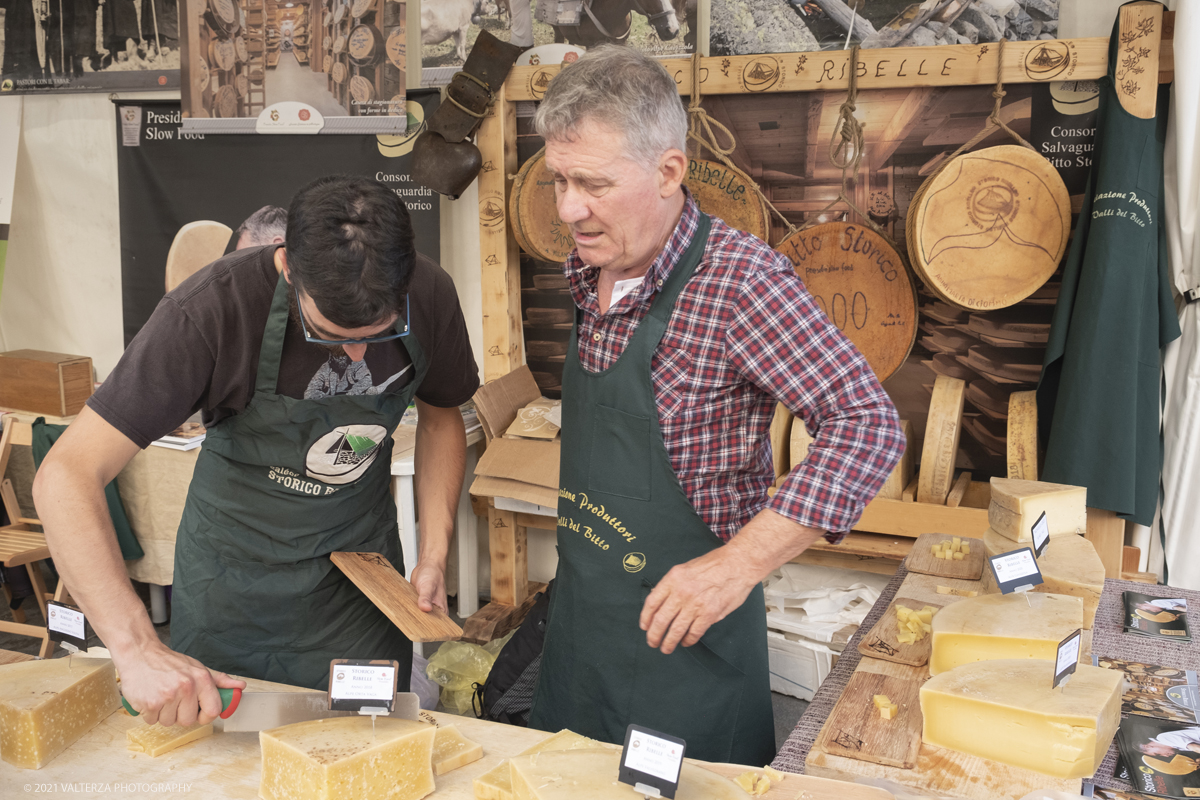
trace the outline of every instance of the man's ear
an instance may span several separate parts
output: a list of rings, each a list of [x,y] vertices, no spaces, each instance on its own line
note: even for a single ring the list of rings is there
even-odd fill
[[[678,190],[686,177],[688,165],[688,158],[683,152],[677,149],[669,149],[660,158],[658,171],[660,183],[660,196],[665,199],[675,194]]]
[[[290,285],[291,281],[286,258],[286,248],[280,247],[274,252],[274,264],[277,272],[283,275]]]

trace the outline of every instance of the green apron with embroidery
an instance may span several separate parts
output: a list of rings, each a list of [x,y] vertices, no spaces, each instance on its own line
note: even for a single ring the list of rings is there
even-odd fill
[[[407,690],[413,645],[329,559],[335,551],[378,552],[404,574],[390,475],[391,437],[425,373],[426,361],[414,333],[401,338],[416,374],[403,392],[297,399],[276,393],[288,313],[288,283],[280,276],[262,341],[254,395],[246,410],[210,428],[197,462],[176,542],[171,647],[223,672],[322,690],[326,688],[331,658],[395,659],[401,663],[400,689]]]
[[[650,365],[681,291],[701,261],[711,224],[704,214],[699,229],[615,365],[595,374],[583,370],[578,357],[578,313],[563,376],[563,416],[557,539],[559,560],[530,726],[553,732],[565,728],[603,741],[622,743],[629,724],[634,723],[686,739],[688,756],[715,762],[766,764],[774,757],[774,731],[768,672],[765,609],[762,588],[757,585],[743,605],[709,629],[700,642],[667,655],[648,646],[638,621],[647,595],[673,566],[699,557],[723,545],[693,508],[671,467],[658,420]]]

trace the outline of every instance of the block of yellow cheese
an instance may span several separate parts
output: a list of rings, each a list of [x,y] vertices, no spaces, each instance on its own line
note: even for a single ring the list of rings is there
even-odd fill
[[[991,499],[988,510],[989,524],[996,532],[1016,542],[1032,542],[1031,529],[1041,514],[1045,512],[1050,536],[1083,533],[1086,529],[1086,488],[1036,481],[1001,478],[991,478]]]
[[[143,725],[127,730],[127,749],[136,752],[141,752],[155,757],[189,743],[213,734],[213,724],[163,727],[162,725]]]
[[[510,759],[513,800],[641,800],[642,796],[631,785],[618,782],[620,750],[603,749],[546,752]],[[733,781],[708,770],[685,762],[681,770],[676,800],[745,800],[747,794]]]
[[[1058,644],[1069,634],[1082,627],[1083,617],[1082,600],[1072,596],[1029,592],[1005,595],[987,594],[962,600],[946,606],[933,617],[931,651],[929,665],[930,675],[936,675],[966,663],[996,659],[1055,659]]]
[[[1034,591],[1075,596],[1080,598],[1083,603],[1083,627],[1088,630],[1092,628],[1103,587],[1105,575],[1104,567],[1093,545],[1081,535],[1056,536],[1036,562],[1045,582],[1034,587]],[[989,529],[984,535],[984,544],[989,557],[1015,550],[1019,545]],[[1000,592],[990,569],[985,569],[982,578],[986,591],[993,593]]]
[[[0,759],[21,768],[40,769],[121,706],[117,687],[115,668],[108,659],[74,658],[58,658],[10,664],[0,667]]]
[[[259,796],[265,800],[332,800],[336,798],[371,798],[375,800],[418,800],[434,791],[432,755],[436,729],[433,725],[419,721],[381,717],[376,719],[373,734],[371,718],[363,716],[306,721],[260,732],[262,768]]]
[[[1066,685],[1052,690],[1053,660],[1016,659],[969,663],[930,678],[920,689],[924,743],[950,749],[1059,778],[1079,778],[1092,776],[1106,753],[1119,724],[1123,673],[1082,664]]]
[[[509,763],[507,759],[474,780],[473,787],[475,800],[512,800],[512,788]],[[520,754],[531,755],[536,753],[567,750],[613,748],[620,749],[619,746],[601,742],[564,729],[550,736]]]
[[[432,762],[435,776],[441,775],[482,758],[483,752],[482,745],[465,738],[453,724],[437,728],[433,747]]]

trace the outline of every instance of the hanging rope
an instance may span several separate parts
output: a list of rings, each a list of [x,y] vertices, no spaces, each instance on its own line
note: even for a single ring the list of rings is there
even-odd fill
[[[733,133],[726,126],[711,117],[701,105],[702,94],[701,83],[700,54],[694,53],[691,59],[691,94],[688,108],[689,126],[688,138],[708,150],[722,163],[729,168],[741,171],[728,156],[736,149],[737,143]],[[788,228],[789,235],[797,230],[770,201],[751,176],[749,183],[765,206]],[[723,147],[717,140],[714,126],[722,132],[729,144]]]

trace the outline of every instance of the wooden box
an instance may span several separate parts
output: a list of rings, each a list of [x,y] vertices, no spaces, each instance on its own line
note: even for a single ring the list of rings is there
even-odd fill
[[[77,415],[93,392],[92,360],[88,357],[33,350],[18,350],[0,353],[0,407],[64,417]]]

